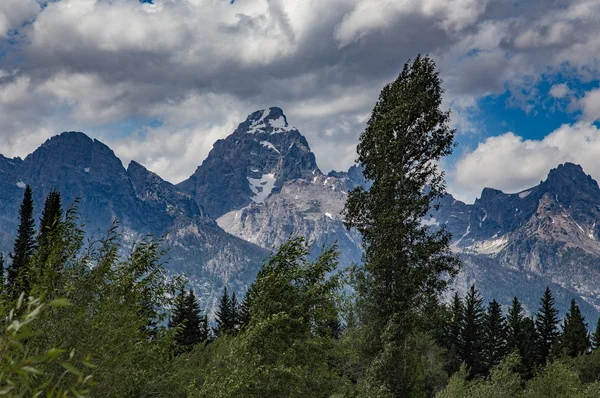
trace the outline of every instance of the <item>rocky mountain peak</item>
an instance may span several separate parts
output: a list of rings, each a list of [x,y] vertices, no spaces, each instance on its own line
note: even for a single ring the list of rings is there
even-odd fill
[[[280,108],[273,107],[254,112],[230,135],[224,139],[217,141],[206,159],[191,177],[178,185],[179,189],[191,195],[207,212],[214,219],[232,210],[240,209],[251,203],[263,203],[270,194],[279,191],[285,182],[300,178],[311,179],[322,174],[317,165],[316,160],[305,137],[295,128],[289,126],[286,116]]]
[[[281,108],[277,107],[272,107],[270,108],[256,111],[247,117],[246,121],[241,124],[238,130],[246,130],[247,133],[263,132],[272,133],[270,134],[288,131],[289,126],[286,117]]]

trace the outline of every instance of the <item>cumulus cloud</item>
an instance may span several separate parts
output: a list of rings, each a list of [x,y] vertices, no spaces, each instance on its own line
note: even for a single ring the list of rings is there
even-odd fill
[[[563,84],[556,84],[551,87],[549,91],[549,93],[552,97],[556,98],[561,99],[565,97],[571,93],[571,91],[567,84],[561,83]]]
[[[510,90],[513,102],[527,109],[538,99],[535,86],[543,77],[557,75],[587,80],[598,78],[600,71],[594,54],[600,53],[600,37],[596,34],[600,16],[600,6],[596,0],[573,0],[510,2],[499,0],[249,0],[233,2],[218,0],[155,0],[152,5],[135,0],[1,0],[0,5],[0,49],[5,52],[0,80],[0,153],[25,156],[32,147],[31,142],[65,130],[79,129],[106,140],[127,161],[133,157],[174,182],[192,173],[207,154],[216,138],[224,137],[252,111],[270,106],[281,106],[292,123],[306,135],[323,170],[348,168],[353,159],[354,146],[383,85],[396,77],[404,62],[418,53],[430,53],[438,62],[447,91],[445,104],[453,110],[454,125],[464,131],[477,132],[479,128],[475,119],[478,99]],[[599,113],[593,91],[577,102],[587,121]],[[570,95],[558,84],[549,94],[558,98]],[[124,121],[138,121],[125,132]]]
[[[511,132],[495,137],[490,137],[478,145],[476,149],[465,154],[457,163],[450,190],[463,200],[471,202],[479,195],[484,187],[492,187],[508,192],[518,192],[535,185],[546,178],[549,170],[565,162],[571,162],[579,164],[596,179],[600,181],[600,131],[595,125],[584,122],[579,122],[573,125],[564,125],[540,140],[527,140]]]

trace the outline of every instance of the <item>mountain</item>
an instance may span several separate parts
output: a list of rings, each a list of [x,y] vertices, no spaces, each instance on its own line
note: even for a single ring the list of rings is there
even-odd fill
[[[463,289],[472,282],[486,287],[482,289],[487,297],[497,297],[507,303],[514,294],[522,299],[529,311],[535,311],[546,284],[558,293],[558,307],[566,309],[571,298],[576,297],[581,299],[583,310],[588,317],[597,318],[600,305],[600,187],[578,164],[566,163],[550,171],[547,179],[536,186],[518,193],[507,194],[495,189],[485,188],[480,197],[471,205],[455,200],[450,194],[443,198],[440,209],[431,219],[427,220],[429,224],[446,227],[453,235],[453,249],[461,255],[465,267],[456,283]]]
[[[254,279],[269,251],[294,234],[307,237],[313,244],[313,256],[324,245],[338,244],[341,252],[340,265],[345,267],[362,260],[361,238],[358,232],[344,228],[342,213],[348,192],[358,186],[369,187],[360,167],[354,166],[347,171],[322,173],[306,139],[296,128],[290,126],[282,110],[276,107],[254,112],[229,136],[216,142],[208,156],[189,179],[174,186],[133,160],[126,169],[108,146],[79,132],[67,132],[51,138],[25,159],[0,157],[0,250],[10,251],[17,227],[18,211],[25,185],[32,185],[37,218],[47,193],[53,188],[60,190],[67,205],[78,197],[88,234],[106,233],[114,219],[120,221],[125,242],[129,244],[149,234],[162,237],[169,254],[166,266],[172,274],[186,273],[206,309],[213,309],[224,285],[242,294]],[[600,187],[579,165],[567,163],[550,171],[547,178],[538,185],[518,193],[507,193],[487,187],[473,204],[465,204],[448,194],[440,200],[441,207],[422,222],[434,228],[445,228],[452,233],[452,249],[462,258],[463,268],[453,285],[454,290],[464,293],[473,282],[487,299],[495,298],[505,305],[516,295],[530,312],[535,312],[544,289],[549,285],[555,293],[558,308],[565,311],[571,298],[577,298],[589,322],[595,321],[600,310]]]
[[[225,139],[217,141],[208,156],[191,177],[178,185],[178,189],[188,193],[215,219],[232,210],[239,209],[251,203],[262,203],[271,192],[278,192],[286,181],[298,178],[312,178],[321,173],[317,166],[314,154],[310,150],[308,143],[295,127],[289,127],[286,117],[280,108],[272,108],[254,112],[229,136]]]
[[[207,309],[213,307],[223,284],[242,293],[253,280],[268,252],[257,246],[232,236],[221,229],[193,199],[139,164],[133,161],[126,170],[112,150],[102,143],[78,132],[65,132],[48,140],[39,148],[23,160],[0,158],[0,231],[2,250],[7,251],[12,250],[12,241],[17,228],[18,210],[26,184],[33,188],[36,217],[40,215],[44,198],[53,187],[61,192],[64,204],[70,204],[78,197],[80,212],[85,222],[87,234],[105,234],[114,220],[119,220],[125,243],[129,244],[149,234],[164,238],[165,245],[169,250],[167,268],[174,273],[186,272]]]

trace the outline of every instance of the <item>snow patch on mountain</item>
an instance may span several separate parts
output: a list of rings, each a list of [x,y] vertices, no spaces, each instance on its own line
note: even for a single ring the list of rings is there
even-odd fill
[[[253,202],[258,203],[264,203],[265,199],[269,196],[273,189],[275,184],[276,179],[274,173],[262,174],[261,178],[256,179],[254,178],[247,177],[249,184],[250,188],[255,195],[252,199]]]
[[[280,154],[280,151],[271,143],[267,141],[261,141],[260,143],[264,146],[270,149],[271,149],[279,154]]]

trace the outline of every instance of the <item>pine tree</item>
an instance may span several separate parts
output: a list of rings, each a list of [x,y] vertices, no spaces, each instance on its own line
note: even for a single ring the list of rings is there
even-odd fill
[[[523,318],[522,330],[522,334],[519,345],[519,350],[521,357],[522,365],[522,369],[521,373],[524,378],[528,379],[532,377],[534,373],[535,366],[541,362],[541,357],[539,351],[539,336],[536,330],[534,320],[529,317]]]
[[[465,299],[463,320],[461,330],[461,344],[459,356],[469,369],[471,377],[483,374],[482,353],[482,347],[484,335],[483,331],[484,313],[483,300],[474,285],[472,285]]]
[[[575,357],[588,351],[590,347],[590,341],[585,320],[575,300],[572,300],[569,311],[566,315],[564,321],[562,334],[560,337],[560,347],[563,352],[571,357]]]
[[[458,293],[454,293],[450,309],[450,317],[443,340],[443,345],[448,351],[448,355],[446,367],[447,371],[452,374],[459,370],[462,362],[459,356],[460,348],[462,347],[461,334],[461,329],[463,321],[464,309],[463,303]]]
[[[35,227],[33,215],[33,200],[31,187],[26,186],[23,199],[19,213],[20,217],[20,222],[14,246],[13,252],[11,255],[12,262],[8,269],[7,278],[14,295],[17,296],[24,291],[28,293],[31,287],[29,271],[29,263],[35,247],[34,237],[35,231]]]
[[[233,332],[235,325],[234,312],[231,299],[227,292],[227,288],[225,286],[224,292],[220,301],[218,310],[215,314],[215,319],[217,326],[214,330],[215,336],[219,337],[227,333]]]
[[[507,334],[508,350],[511,352],[516,350],[521,357],[521,365],[518,370],[524,378],[530,378],[533,374],[533,370],[536,364],[539,363],[539,357],[537,343],[539,339],[535,327],[533,319],[524,315],[524,310],[519,300],[515,297],[509,309],[507,317],[507,326],[508,324]]]
[[[554,299],[549,288],[547,287],[540,301],[540,307],[536,315],[535,325],[540,339],[539,350],[542,363],[546,362],[559,335],[559,327],[558,312],[554,306]]]
[[[250,322],[250,303],[253,286],[252,284],[246,292],[243,300],[240,305],[239,310],[238,321],[240,329],[247,328]]]
[[[52,189],[46,198],[44,207],[40,221],[40,227],[37,241],[39,246],[42,247],[47,244],[52,234],[57,229],[57,224],[60,220],[62,216],[62,212],[61,195],[56,189]]]
[[[208,340],[208,335],[209,329],[207,315],[202,316],[197,300],[192,290],[187,293],[183,290],[176,298],[173,314],[169,321],[169,328],[179,328],[176,333],[175,337],[178,347],[178,351],[182,352],[191,350],[193,346],[204,342]]]
[[[5,264],[4,253],[0,252],[0,293],[4,293],[6,289],[5,288]]]
[[[239,329],[240,324],[239,313],[239,307],[237,299],[237,295],[234,291],[231,296],[230,305],[231,310],[232,326],[232,331],[236,333]]]
[[[441,80],[432,58],[418,56],[411,64],[407,63],[396,81],[384,87],[365,130],[361,135],[358,147],[358,161],[364,168],[364,176],[373,183],[368,191],[359,186],[349,193],[344,212],[346,228],[355,228],[362,234],[365,251],[365,261],[360,269],[356,288],[359,299],[359,318],[370,335],[364,339],[369,343],[362,347],[363,360],[378,367],[368,374],[374,377],[368,384],[376,389],[385,389],[394,395],[407,395],[408,373],[398,374],[398,368],[407,369],[406,356],[395,347],[404,347],[403,341],[414,331],[426,297],[438,293],[446,287],[449,279],[441,276],[456,274],[459,262],[449,249],[450,237],[446,230],[434,231],[421,222],[445,191],[445,184],[438,160],[452,152],[455,130],[449,128],[450,113],[441,110],[442,96]],[[394,354],[384,352],[387,346]]]
[[[507,344],[507,327],[506,320],[503,316],[501,306],[496,300],[492,300],[489,304],[483,323],[483,365],[485,372],[489,372],[492,367],[497,366],[508,353]]]
[[[518,351],[523,333],[523,329],[524,313],[523,308],[520,302],[517,297],[514,297],[511,305],[509,308],[507,316],[507,347],[509,351],[514,351],[516,348]]]
[[[593,350],[598,350],[596,349],[600,348],[600,317],[597,322],[595,330],[593,334],[592,335],[592,341],[591,341]]]

